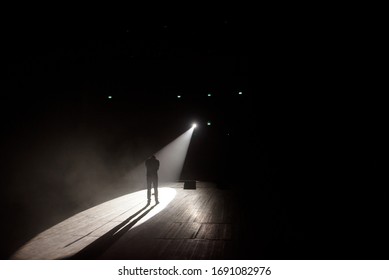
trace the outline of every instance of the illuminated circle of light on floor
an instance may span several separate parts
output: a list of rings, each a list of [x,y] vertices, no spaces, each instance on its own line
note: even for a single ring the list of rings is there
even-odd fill
[[[146,204],[146,190],[140,191],[122,196],[106,202],[86,210],[75,215],[39,234],[23,246],[11,256],[11,259],[62,259],[74,255],[87,246],[102,237],[108,234],[115,234],[123,229],[130,230],[142,224],[163,210],[174,198],[176,194],[176,190],[174,189],[175,183],[171,183],[159,188],[159,204]],[[132,228],[126,229],[130,223]]]

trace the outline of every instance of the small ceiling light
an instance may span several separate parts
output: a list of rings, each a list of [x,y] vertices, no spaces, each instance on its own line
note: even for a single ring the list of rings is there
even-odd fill
[[[181,98],[181,95],[177,95],[177,98]]]
[[[242,95],[243,93],[241,91],[237,94]]]
[[[211,122],[207,122],[207,125],[210,126],[211,124]]]
[[[210,93],[209,92],[207,96],[210,97],[213,95]]]
[[[112,99],[112,96],[110,95],[109,94],[108,99]]]

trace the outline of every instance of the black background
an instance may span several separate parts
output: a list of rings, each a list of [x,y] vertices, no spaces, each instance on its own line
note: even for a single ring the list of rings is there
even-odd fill
[[[241,254],[241,258],[288,259],[365,259],[386,258],[384,252],[387,247],[385,225],[387,192],[381,176],[385,169],[383,163],[384,110],[375,81],[381,75],[371,68],[370,62],[374,57],[362,55],[364,26],[334,19],[271,14],[267,16],[236,13],[205,16],[147,17],[140,19],[129,16],[114,20],[76,20],[71,17],[20,16],[3,22],[1,36],[3,73],[1,87],[2,218],[3,222],[1,256],[6,259],[15,249],[41,230],[86,207],[80,200],[88,197],[88,192],[75,198],[65,190],[68,167],[59,162],[58,154],[85,154],[84,159],[94,154],[103,162],[107,182],[114,180],[117,167],[131,167],[169,142],[189,127],[194,119],[201,125],[193,136],[182,177],[217,182],[219,187],[237,190],[237,200],[247,220]],[[61,214],[43,222],[39,220],[42,214],[55,209]],[[134,150],[131,161],[125,162],[126,155]],[[93,165],[85,169],[90,176]]]

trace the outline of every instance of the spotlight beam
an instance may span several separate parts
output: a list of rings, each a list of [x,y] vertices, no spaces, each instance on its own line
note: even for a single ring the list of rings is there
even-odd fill
[[[173,182],[179,180],[184,163],[187,153],[188,149],[193,133],[195,127],[193,125],[191,128],[177,138],[155,154],[160,161],[159,180],[161,182]]]
[[[160,168],[158,172],[159,182],[162,183],[177,182],[180,178],[181,172],[184,164],[188,149],[194,130],[193,124],[192,127],[154,154],[160,162]],[[122,189],[126,191],[134,191],[144,189],[146,188],[146,173],[145,162],[142,162],[125,175],[121,183]]]

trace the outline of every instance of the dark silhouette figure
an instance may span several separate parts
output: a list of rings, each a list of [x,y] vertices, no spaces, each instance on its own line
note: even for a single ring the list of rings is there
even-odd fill
[[[147,195],[148,203],[150,203],[151,197],[151,187],[153,184],[154,191],[155,201],[157,204],[159,203],[158,198],[158,171],[160,163],[159,160],[158,161],[154,155],[147,159],[145,163],[147,171]]]

